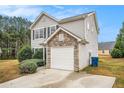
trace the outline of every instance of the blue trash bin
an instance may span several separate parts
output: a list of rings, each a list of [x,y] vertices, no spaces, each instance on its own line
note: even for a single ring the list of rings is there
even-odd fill
[[[98,66],[98,57],[91,57],[91,66],[96,67]]]

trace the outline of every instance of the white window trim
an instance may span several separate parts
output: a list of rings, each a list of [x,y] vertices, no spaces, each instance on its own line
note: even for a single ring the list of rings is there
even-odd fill
[[[33,29],[34,31],[34,40],[38,39],[42,39],[38,37],[39,38],[35,38],[36,36],[35,31],[38,30],[43,29],[43,36],[42,40],[44,37],[44,28],[47,28],[45,27],[40,27],[42,28]],[[40,30],[38,33],[40,34]]]
[[[43,28],[47,28],[45,27],[41,27],[33,29],[34,30],[42,29]]]
[[[50,31],[50,36],[52,32],[51,31],[51,27],[55,27],[55,30],[57,25],[51,25],[50,27],[49,25]]]
[[[54,26],[56,30],[57,29],[57,26],[58,24],[55,25],[51,25],[47,27],[47,32],[48,32],[48,27],[49,27],[49,30],[50,30],[50,36],[52,32],[51,32],[51,27],[53,27]],[[48,38],[48,35],[47,35],[47,38]],[[47,33],[48,34],[48,33]]]
[[[48,38],[48,27],[46,27],[46,38],[44,39]]]
[[[50,36],[52,32],[51,31],[51,27],[53,27],[54,26],[56,30],[57,28],[57,26],[58,24],[55,25],[49,25],[51,26],[45,27],[41,27],[33,29],[34,31],[34,40],[37,39],[41,39],[39,38],[35,38],[35,34],[36,36],[35,31],[38,30],[43,29],[43,37],[44,39],[48,38],[48,27],[49,27],[50,32]],[[44,28],[46,28],[46,38],[44,38]]]
[[[41,30],[40,28],[39,38],[44,38],[44,28],[42,28],[42,37],[40,37],[41,35]]]
[[[33,31],[35,31],[34,34],[34,39],[38,39],[40,37],[37,36],[39,33],[37,30],[40,30],[38,29],[36,30]]]

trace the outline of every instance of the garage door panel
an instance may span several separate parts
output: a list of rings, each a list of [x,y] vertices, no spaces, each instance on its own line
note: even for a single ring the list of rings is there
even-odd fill
[[[51,68],[61,69],[68,70],[73,70],[74,68],[74,48],[73,47],[69,47],[67,48],[51,48]]]

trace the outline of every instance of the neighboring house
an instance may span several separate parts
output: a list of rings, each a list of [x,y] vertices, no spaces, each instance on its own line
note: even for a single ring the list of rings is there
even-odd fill
[[[98,27],[97,23],[96,16],[95,12],[92,12],[79,15],[59,20],[44,12],[42,12],[36,19],[30,28],[31,30],[31,46],[34,50],[35,51],[38,49],[42,48],[43,49],[44,61],[46,58],[46,67],[49,68],[62,69],[67,70],[71,70],[78,71],[84,68],[90,64],[90,58],[91,56],[96,57],[98,56]]]
[[[116,42],[113,41],[109,42],[102,42],[98,44],[98,50],[99,48],[98,54],[101,55],[110,55],[111,51],[114,47],[115,43]]]

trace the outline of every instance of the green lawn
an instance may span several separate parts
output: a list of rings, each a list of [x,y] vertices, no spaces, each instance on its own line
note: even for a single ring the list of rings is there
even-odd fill
[[[17,78],[21,76],[19,72],[18,64],[19,64],[17,60],[0,60],[0,83],[2,83],[9,80]]]
[[[116,88],[124,88],[124,58],[120,58],[116,59],[112,58],[109,56],[100,56],[99,59],[99,66],[97,67],[90,67],[90,66],[84,69],[83,71],[86,71],[87,73],[101,75],[111,76],[116,77],[116,80],[113,87]]]

